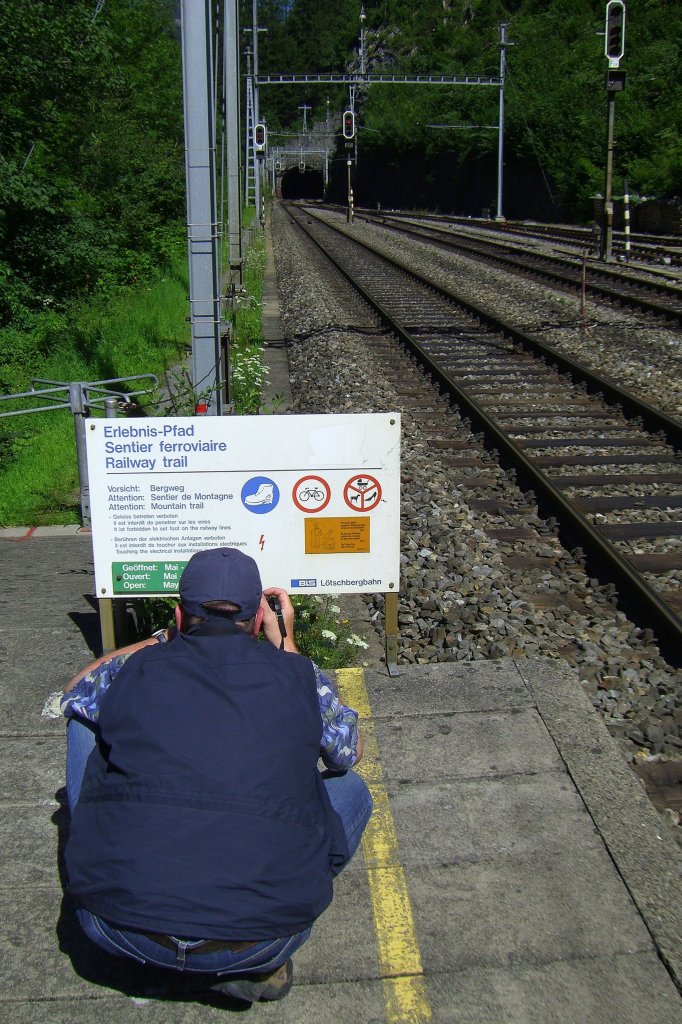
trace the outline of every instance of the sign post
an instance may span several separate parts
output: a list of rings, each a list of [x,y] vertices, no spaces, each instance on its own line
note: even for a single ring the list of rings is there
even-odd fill
[[[293,594],[380,593],[387,594],[387,661],[395,668],[397,640],[397,596],[399,589],[400,417],[396,413],[304,416],[147,418],[133,421],[89,419],[86,429],[96,589],[99,600],[148,596],[177,596],[180,576],[192,553],[203,548],[234,546],[256,559],[265,586],[279,586]],[[388,599],[395,594],[395,613]]]

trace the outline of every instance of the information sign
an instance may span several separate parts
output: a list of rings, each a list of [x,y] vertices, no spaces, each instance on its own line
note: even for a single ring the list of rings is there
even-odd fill
[[[132,420],[88,419],[86,432],[96,586],[99,598],[177,594],[179,578],[191,553],[206,547],[233,546],[253,556],[259,565],[264,586],[280,586],[293,593],[398,592],[399,584],[400,415],[396,413],[304,416],[149,418]]]

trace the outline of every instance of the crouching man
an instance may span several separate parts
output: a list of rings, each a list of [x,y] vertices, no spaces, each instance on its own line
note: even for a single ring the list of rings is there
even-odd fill
[[[189,561],[179,582],[180,602],[175,612],[176,628],[93,662],[68,684],[61,702],[67,725],[67,790],[72,819],[66,857],[69,891],[76,901],[78,919],[87,936],[105,951],[157,967],[193,973],[203,986],[247,1001],[282,998],[293,984],[292,953],[309,938],[314,922],[332,901],[332,880],[354,854],[371,813],[371,799],[364,781],[350,769],[363,756],[356,712],[340,703],[331,683],[311,661],[297,653],[294,638],[294,609],[286,592],[275,587],[263,591],[257,564],[236,547],[198,551]],[[281,602],[280,622],[267,601],[268,595]],[[318,770],[319,757],[329,771]]]

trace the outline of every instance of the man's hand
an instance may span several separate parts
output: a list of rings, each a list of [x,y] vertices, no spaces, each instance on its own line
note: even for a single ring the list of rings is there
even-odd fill
[[[263,610],[263,619],[262,628],[267,639],[274,645],[279,648],[282,643],[282,638],[277,616],[268,603],[267,597],[276,597],[280,604],[287,636],[284,638],[283,649],[290,652],[298,653],[294,638],[294,620],[295,612],[288,593],[283,589],[271,587],[264,590],[260,605]]]

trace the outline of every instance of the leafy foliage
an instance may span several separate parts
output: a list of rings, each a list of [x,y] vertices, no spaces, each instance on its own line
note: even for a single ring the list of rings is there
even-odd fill
[[[244,271],[244,282],[247,299],[237,308],[235,339],[230,349],[231,377],[231,394],[236,413],[243,415],[257,413],[261,404],[264,381],[268,371],[263,362],[262,353],[262,290],[265,265],[265,234],[260,230],[253,233],[246,253]]]
[[[297,646],[301,652],[316,662],[320,668],[327,669],[341,668],[353,663],[369,645],[360,637],[352,632],[349,620],[341,617],[342,613],[334,598],[330,596],[292,597],[296,613],[295,628]]]
[[[183,241],[179,235],[174,265],[152,276],[145,284],[118,288],[115,293],[68,303],[63,311],[52,310],[32,317],[32,329],[0,328],[0,389],[8,394],[29,390],[33,376],[55,381],[87,381],[155,372],[160,378],[166,368],[178,360],[187,342],[186,308],[187,267]],[[80,512],[73,416],[67,411],[56,410],[0,419],[0,526],[77,522]],[[3,403],[4,412],[46,403],[42,400],[23,399]]]
[[[341,609],[332,596],[322,597],[292,597],[296,613],[295,624],[295,639],[300,652],[314,660],[320,668],[329,670],[348,666],[356,662],[369,645],[365,640],[351,631],[349,619],[343,619]],[[177,603],[175,598],[137,598],[130,603],[133,625],[130,642],[148,637],[151,633],[174,625],[174,609]],[[263,642],[268,642],[262,633],[259,639]]]
[[[499,23],[508,25],[507,86],[505,93],[505,212],[514,216],[590,217],[592,196],[604,187],[607,97],[603,78],[608,66],[603,51],[605,0],[421,0],[380,0],[364,3],[367,65],[369,71],[405,74],[447,74],[496,77],[500,69]],[[451,209],[474,214],[493,203],[496,188],[498,88],[479,86],[433,87],[382,84],[357,91],[360,157],[354,188],[358,202]],[[682,77],[680,73],[679,0],[641,0],[627,5],[625,67],[628,81],[624,92],[617,96],[615,187],[627,176],[631,192],[669,198],[682,195]],[[261,68],[267,71],[317,72],[357,68],[360,2],[323,0],[266,0],[258,20],[270,30],[261,41]],[[348,102],[346,93],[311,86],[303,90],[278,86],[261,92],[261,108],[278,127],[300,125],[299,104],[312,103],[314,118],[323,119],[327,93],[338,111]],[[335,184],[339,199],[345,194],[344,166],[339,160]]]
[[[179,46],[172,36],[172,3],[168,0],[109,0],[103,5],[87,0],[5,0],[0,6],[0,33],[4,44],[0,51],[0,284],[0,323],[21,323],[29,310],[43,310],[79,293],[139,281],[168,256],[168,224],[183,213],[182,104]]]

